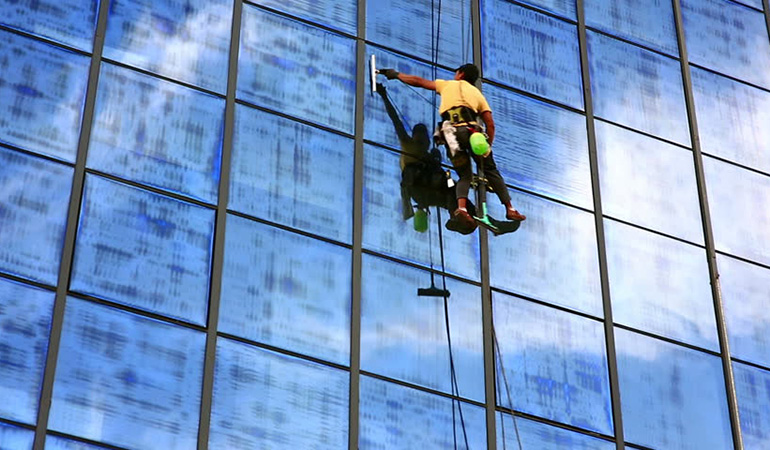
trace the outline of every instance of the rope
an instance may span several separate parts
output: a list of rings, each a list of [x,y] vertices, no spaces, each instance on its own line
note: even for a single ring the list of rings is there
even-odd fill
[[[492,335],[493,335],[495,351],[497,355],[497,360],[499,361],[500,369],[504,383],[507,397],[511,411],[511,415],[513,422],[519,450],[523,450],[523,448],[519,431],[517,424],[510,388],[503,363],[502,355],[494,326],[493,324],[492,329]],[[501,418],[501,426],[503,438],[503,450],[506,450],[505,430],[502,411],[500,412]],[[498,398],[502,397],[498,389]]]

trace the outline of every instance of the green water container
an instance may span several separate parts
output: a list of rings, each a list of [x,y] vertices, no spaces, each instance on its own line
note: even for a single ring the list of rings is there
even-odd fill
[[[415,231],[420,232],[424,232],[428,230],[428,215],[426,211],[422,209],[418,209],[415,213],[413,220],[413,226]]]
[[[473,132],[470,137],[470,144],[473,152],[477,155],[481,156],[486,154],[489,150],[489,145],[486,138],[484,134],[479,132]]]

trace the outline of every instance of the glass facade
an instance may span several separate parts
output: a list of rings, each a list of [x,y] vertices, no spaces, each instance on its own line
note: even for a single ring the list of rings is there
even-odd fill
[[[0,379],[0,449],[323,449],[714,450],[770,448],[770,14],[768,0],[233,0],[0,0]],[[409,137],[437,122],[438,95],[378,76],[386,91],[370,92],[369,55],[382,67],[433,79],[451,79],[457,66],[472,61],[482,70],[478,85],[489,102],[496,123],[495,160],[517,208],[528,217],[515,233],[495,236],[482,228],[465,236],[446,227],[452,208],[431,208],[424,232],[404,213],[402,173]],[[489,215],[506,214],[494,195],[487,195]],[[440,148],[447,173],[458,179]]]

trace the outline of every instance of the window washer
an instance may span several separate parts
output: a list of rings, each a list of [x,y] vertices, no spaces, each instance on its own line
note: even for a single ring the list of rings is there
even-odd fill
[[[468,226],[475,221],[468,211],[468,196],[473,176],[470,158],[472,156],[470,138],[473,133],[483,131],[476,118],[480,116],[485,125],[489,150],[479,159],[491,187],[506,208],[506,219],[513,221],[522,221],[527,218],[514,208],[506,185],[494,161],[491,148],[495,135],[495,125],[490,107],[484,96],[474,85],[479,75],[478,68],[472,64],[465,64],[456,70],[453,80],[428,80],[418,76],[401,73],[393,69],[383,69],[378,71],[390,80],[397,79],[409,85],[435,91],[441,96],[439,111],[442,119],[440,131],[447,148],[447,153],[460,179],[456,184],[457,207],[452,216]]]

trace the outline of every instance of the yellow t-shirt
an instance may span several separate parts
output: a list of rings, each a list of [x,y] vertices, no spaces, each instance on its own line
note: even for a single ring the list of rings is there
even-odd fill
[[[478,114],[487,111],[491,111],[489,104],[481,92],[473,85],[464,80],[445,80],[435,79],[436,91],[441,97],[439,109],[439,115],[454,107],[461,106],[465,106],[471,108]]]

